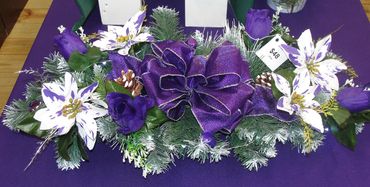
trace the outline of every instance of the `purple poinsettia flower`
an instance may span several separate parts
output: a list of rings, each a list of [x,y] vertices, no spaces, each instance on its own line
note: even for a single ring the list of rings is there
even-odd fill
[[[326,58],[332,41],[331,35],[329,35],[320,40],[314,46],[311,33],[309,29],[302,33],[297,41],[299,49],[284,44],[281,46],[286,55],[296,68],[294,72],[297,74],[309,74],[312,84],[320,86],[321,89],[325,91],[331,92],[339,89],[339,82],[336,74],[346,69],[347,69],[346,65],[336,59],[330,58]]]
[[[69,58],[73,52],[84,53],[86,53],[88,49],[87,48],[85,44],[77,34],[73,32],[62,27],[64,29],[60,29],[60,34],[54,37],[54,41],[58,50],[65,59],[69,59]]]
[[[368,87],[363,88],[359,87],[350,87],[340,90],[336,98],[339,103],[341,107],[348,109],[351,112],[359,112],[370,109],[370,89],[368,89]]]
[[[262,9],[260,10],[256,9],[252,9],[248,11],[246,19],[246,23],[245,25],[247,34],[253,39],[255,40],[263,38],[269,35],[272,30],[272,21],[269,15],[270,13],[271,12],[267,9]]]
[[[106,97],[108,104],[108,111],[113,120],[117,123],[119,127],[118,131],[124,134],[129,134],[137,131],[141,129],[144,124],[148,109],[152,108],[154,106],[154,102],[150,99],[146,97],[140,96],[133,98],[127,95],[119,93],[113,93],[109,93]]]

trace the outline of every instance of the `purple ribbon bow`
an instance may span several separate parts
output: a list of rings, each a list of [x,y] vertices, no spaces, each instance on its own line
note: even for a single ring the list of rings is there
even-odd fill
[[[250,80],[249,70],[247,64],[242,58],[239,49],[229,42],[226,42],[212,52],[208,58],[201,56],[196,56],[193,48],[183,42],[175,41],[164,41],[151,45],[155,55],[148,55],[142,63],[146,64],[142,70],[142,78],[148,95],[155,100],[157,105],[165,112],[169,118],[176,121],[180,119],[184,114],[186,106],[190,105],[192,113],[194,114],[204,133],[214,133],[221,130],[229,132],[235,128],[242,116],[251,111],[251,104],[250,100],[254,91],[253,87],[248,84]]]

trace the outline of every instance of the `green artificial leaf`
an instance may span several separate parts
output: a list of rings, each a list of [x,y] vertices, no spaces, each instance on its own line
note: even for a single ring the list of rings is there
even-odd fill
[[[332,116],[333,118],[336,122],[341,128],[344,128],[347,123],[344,123],[350,118],[351,114],[348,110],[341,108],[337,109],[339,110],[335,110],[331,111]]]
[[[78,148],[81,156],[85,161],[88,160],[89,160],[88,156],[85,149],[84,142],[80,136],[78,136],[77,141]]]
[[[370,110],[366,110],[368,111],[359,112],[361,113],[356,113],[352,114],[351,118],[349,119],[354,123],[361,123],[370,122]]]
[[[101,61],[102,60],[107,58],[106,53],[100,51],[99,48],[93,47],[91,48],[89,48],[87,53],[85,54],[81,54],[77,52],[72,53],[68,61],[68,63],[71,69],[77,71],[81,72],[84,71],[93,65]]]
[[[165,113],[157,107],[154,107],[148,111],[147,116],[145,122],[146,126],[150,129],[153,129],[161,125],[165,122],[169,120],[168,119]]]
[[[131,96],[132,96],[130,92],[121,85],[113,81],[106,81],[105,86],[106,90],[106,94],[107,93],[115,92],[125,94]]]
[[[71,159],[69,153],[69,148],[73,143],[75,137],[76,139],[76,128],[75,126],[71,128],[71,129],[67,134],[57,137],[57,150],[60,156],[65,160],[70,161]]]
[[[344,128],[341,128],[332,117],[328,117],[326,120],[326,122],[329,126],[332,133],[336,138],[338,142],[350,149],[353,150],[354,150],[356,143],[357,145],[357,140],[355,127],[355,123],[351,123],[347,124]]]
[[[143,60],[144,58],[147,54],[151,54],[152,53],[151,46],[149,43],[146,43],[145,42],[137,44],[132,47],[133,48],[135,53],[134,56],[135,56],[140,59]]]
[[[297,40],[290,35],[286,33],[283,33],[281,37],[282,37],[282,38],[286,43],[291,44],[296,43]]]
[[[29,116],[22,121],[17,125],[16,124],[16,128],[25,133],[41,138],[45,137],[48,135],[48,131],[39,130],[40,124],[40,122],[34,119],[32,113],[30,113]]]

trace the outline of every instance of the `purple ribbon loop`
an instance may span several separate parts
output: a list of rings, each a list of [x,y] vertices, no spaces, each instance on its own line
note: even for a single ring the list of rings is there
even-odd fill
[[[195,49],[183,42],[175,41],[164,41],[151,45],[155,56],[146,57],[143,62],[145,71],[142,75],[144,85],[149,96],[154,99],[159,107],[166,112],[168,117],[173,120],[179,120],[184,114],[186,106],[190,105],[192,112],[205,133],[214,133],[221,130],[229,132],[233,130],[243,116],[251,110],[251,100],[254,90],[247,82],[250,78],[247,64],[242,58],[239,49],[230,43],[226,42],[212,52],[208,59],[202,56],[195,56]]]

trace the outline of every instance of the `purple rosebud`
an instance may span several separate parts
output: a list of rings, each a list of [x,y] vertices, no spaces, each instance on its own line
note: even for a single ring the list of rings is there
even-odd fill
[[[198,43],[197,42],[194,38],[190,36],[190,37],[187,38],[186,43],[187,44],[191,47],[195,49],[196,48]]]
[[[207,133],[203,133],[201,137],[203,142],[208,144],[209,146],[213,148],[215,147],[217,143],[213,135],[213,133],[205,132]]]
[[[364,88],[356,87],[350,87],[340,90],[336,98],[339,103],[341,107],[348,109],[351,112],[359,112],[370,109],[370,91],[368,90],[364,90]]]
[[[272,30],[272,21],[270,17],[269,16],[270,11],[267,9],[259,9],[261,10],[255,9],[250,9],[247,14],[245,28],[246,26],[246,31],[251,38],[255,40],[268,36]]]
[[[84,43],[77,34],[71,31],[66,29],[60,34],[54,37],[54,41],[58,50],[65,59],[69,59],[69,58],[73,52],[86,53],[88,49]]]
[[[150,99],[146,97],[140,96],[133,98],[127,95],[119,93],[109,93],[106,97],[108,104],[108,111],[113,120],[119,125],[118,131],[124,134],[129,134],[137,131],[141,129],[144,124],[146,117],[148,109],[152,108],[154,106],[154,102]]]

